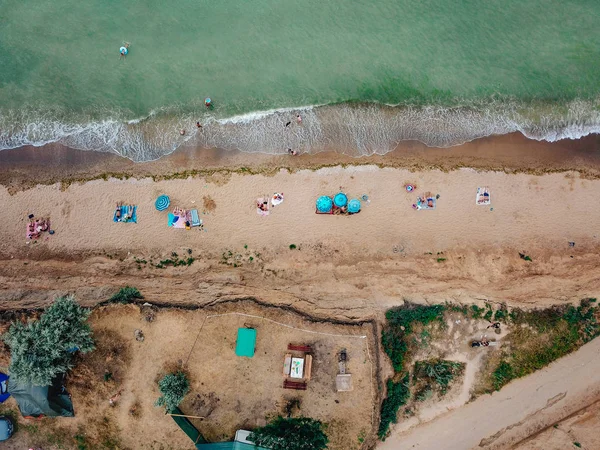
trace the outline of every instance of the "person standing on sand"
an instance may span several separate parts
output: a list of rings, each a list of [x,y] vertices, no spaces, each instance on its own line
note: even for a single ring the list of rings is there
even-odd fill
[[[296,119],[297,117],[297,123],[300,124],[302,123],[302,118],[300,114],[297,114]]]
[[[290,148],[288,148],[288,154],[290,154],[292,156],[296,156],[297,154],[298,153]]]

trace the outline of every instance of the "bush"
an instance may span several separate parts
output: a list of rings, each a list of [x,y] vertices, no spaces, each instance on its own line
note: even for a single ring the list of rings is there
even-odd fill
[[[127,286],[122,288],[115,294],[109,299],[109,302],[126,304],[131,302],[136,299],[143,299],[144,297],[137,288]]]
[[[57,298],[36,321],[31,321],[25,324],[20,322],[13,323],[8,332],[2,337],[11,350],[10,373],[22,382],[40,386],[50,385],[55,377],[66,372],[73,367],[72,356],[75,351],[86,353],[95,349],[89,325],[85,323],[90,313],[88,309],[80,307],[72,296]]]
[[[404,378],[399,382],[395,383],[390,378],[387,382],[387,397],[383,402],[381,407],[380,422],[378,433],[379,439],[384,440],[388,432],[391,423],[397,423],[397,417],[399,408],[407,403],[410,397],[409,380],[409,374],[406,374]]]
[[[419,305],[407,303],[406,305],[388,310],[385,315],[389,325],[382,331],[382,344],[391,361],[396,372],[401,372],[403,368],[405,355],[408,349],[407,345],[405,341],[405,337],[412,332],[413,323],[417,322],[426,325],[434,321],[443,321],[443,315],[446,305]]]
[[[503,354],[501,362],[492,374],[492,382],[494,389],[498,390],[513,379],[519,378],[527,375],[546,366],[557,359],[575,350],[585,343],[600,335],[600,325],[596,319],[597,310],[592,304],[592,299],[583,299],[579,307],[569,306],[554,307],[549,309],[525,311],[515,308],[508,315],[513,323],[518,324],[525,323],[535,328],[537,334],[529,340],[533,341],[537,335],[541,343],[537,345],[529,345],[522,349],[511,354]]]
[[[272,422],[264,427],[259,428],[255,430],[249,435],[248,439],[257,445],[266,447],[273,450],[322,450],[327,448],[328,439],[323,429],[323,424],[318,420],[306,417],[294,418],[284,418],[280,416]]]
[[[155,406],[164,406],[167,413],[172,412],[183,400],[185,396],[189,391],[189,382],[186,376],[183,372],[179,371],[178,372],[165,375],[158,383],[160,391],[162,395],[155,401]]]
[[[413,378],[414,382],[418,382],[420,380],[425,380],[427,385],[437,384],[440,389],[442,395],[445,394],[449,386],[455,377],[459,376],[463,373],[465,365],[459,362],[437,359],[438,360],[422,361],[416,361],[414,369]]]

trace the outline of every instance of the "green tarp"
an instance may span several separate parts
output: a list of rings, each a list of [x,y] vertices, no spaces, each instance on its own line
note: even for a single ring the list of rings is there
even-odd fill
[[[256,330],[251,328],[239,328],[238,333],[235,353],[238,356],[248,357],[251,358],[254,356],[256,341]]]
[[[186,417],[175,416],[171,416],[172,418],[177,424],[195,444],[207,442],[197,429],[194,426]],[[178,408],[175,408],[172,412],[172,414],[183,415],[182,411]]]
[[[222,442],[218,443],[202,444],[196,445],[197,450],[269,450],[265,448],[240,442]]]
[[[70,417],[74,416],[73,406],[70,397],[63,384],[63,377],[58,377],[51,386],[35,386],[25,383],[20,383],[14,376],[10,376],[8,384],[8,390],[17,402],[22,415],[25,417],[37,417],[44,416],[55,417],[59,416]]]

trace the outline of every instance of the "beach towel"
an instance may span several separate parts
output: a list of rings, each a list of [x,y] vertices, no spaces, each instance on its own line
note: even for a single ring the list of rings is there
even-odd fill
[[[201,222],[199,218],[198,211],[197,209],[193,209],[190,211],[191,217],[191,226],[193,227],[200,226],[201,224]]]
[[[429,196],[425,197],[417,197],[417,203],[413,205],[414,208],[418,210],[432,210],[436,208],[436,198],[432,196]]]
[[[271,201],[272,206],[276,206],[282,203],[284,199],[283,197],[283,193],[276,193],[272,196]]]
[[[169,213],[168,218],[168,226],[175,228],[186,229],[186,222],[190,222],[191,220],[189,211],[181,210],[176,210],[179,214]]]
[[[116,209],[113,215],[113,221],[116,222],[130,222],[137,223],[137,206],[134,205],[133,208],[132,216],[129,218],[125,220],[125,217],[128,209],[130,205],[123,205],[120,207],[121,217],[117,219]]]
[[[258,198],[256,201],[257,205],[264,204],[264,205],[266,208],[266,210],[263,210],[257,206],[256,211],[257,209],[257,214],[258,214],[262,216],[267,216],[269,215],[268,202],[264,199],[266,198]]]
[[[488,187],[478,187],[477,189],[476,200],[476,204],[479,205],[490,205],[491,201],[489,189]]]

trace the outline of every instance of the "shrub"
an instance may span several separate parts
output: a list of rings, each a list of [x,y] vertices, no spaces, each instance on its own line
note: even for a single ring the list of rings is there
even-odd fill
[[[405,341],[405,337],[412,332],[413,323],[417,322],[426,325],[434,321],[442,321],[446,305],[419,305],[407,303],[406,305],[388,310],[385,315],[389,325],[382,331],[382,344],[391,361],[396,372],[401,372],[403,369],[405,355],[408,349],[407,345]]]
[[[428,385],[434,383],[438,385],[442,394],[445,394],[450,384],[456,376],[460,376],[464,370],[464,363],[439,359],[435,360],[425,361],[417,361],[414,368],[413,379],[416,382],[420,380],[426,380]]]
[[[21,381],[35,385],[44,386],[51,384],[55,377],[66,372],[73,367],[72,356],[75,351],[86,353],[94,350],[94,343],[91,334],[91,330],[86,321],[90,313],[88,309],[80,307],[72,296],[57,298],[46,310],[38,320],[26,323],[18,322],[13,323],[7,333],[2,337],[11,350],[10,373]]]
[[[142,299],[144,298],[138,289],[134,287],[127,286],[122,288],[115,294],[109,299],[109,302],[126,304],[131,302],[136,299]]]
[[[280,416],[272,422],[264,427],[254,430],[247,439],[259,446],[264,446],[273,450],[322,450],[327,448],[328,439],[323,429],[323,424],[318,420],[306,417],[294,418],[284,418]]]
[[[391,423],[396,423],[399,408],[406,404],[410,396],[409,381],[409,374],[406,374],[404,378],[399,382],[395,383],[390,378],[387,382],[387,397],[383,402],[381,407],[380,422],[378,433],[379,439],[384,440],[388,432]]]
[[[155,401],[155,406],[165,406],[166,413],[169,413],[179,406],[190,389],[189,386],[189,382],[186,376],[183,372],[179,371],[178,372],[165,375],[158,383],[160,391],[162,395]]]

